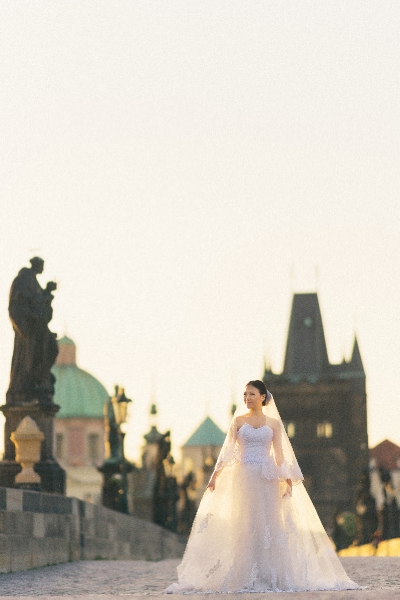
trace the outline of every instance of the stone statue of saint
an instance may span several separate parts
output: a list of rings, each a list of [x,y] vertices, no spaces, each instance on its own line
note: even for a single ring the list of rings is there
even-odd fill
[[[9,304],[9,314],[15,334],[14,347],[9,388],[6,397],[7,404],[18,405],[36,401],[40,404],[47,404],[53,401],[55,377],[50,370],[54,363],[58,353],[56,334],[50,331],[48,325],[52,318],[53,311],[51,304],[54,297],[52,293],[57,287],[55,282],[48,282],[46,288],[42,288],[37,280],[37,275],[43,272],[44,262],[41,258],[35,257],[30,260],[31,267],[21,269],[11,285]]]

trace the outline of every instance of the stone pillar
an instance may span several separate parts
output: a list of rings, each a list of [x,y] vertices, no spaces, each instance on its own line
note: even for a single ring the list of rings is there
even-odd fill
[[[29,403],[22,403],[18,405],[7,404],[0,407],[6,419],[4,432],[5,450],[4,457],[0,464],[0,485],[4,487],[15,487],[14,482],[16,476],[21,470],[21,466],[16,460],[15,447],[10,437],[24,418],[28,416],[34,420],[45,436],[41,448],[40,460],[35,465],[34,470],[40,475],[42,491],[51,493],[65,494],[65,485],[66,477],[65,472],[54,458],[53,453],[54,423],[54,417],[60,406],[53,403],[41,404],[36,401]]]

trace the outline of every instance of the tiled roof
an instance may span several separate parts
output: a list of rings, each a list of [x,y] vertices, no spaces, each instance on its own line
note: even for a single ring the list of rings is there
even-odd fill
[[[370,457],[376,459],[378,465],[383,467],[389,471],[397,469],[397,462],[400,458],[400,447],[394,443],[387,439],[386,439],[370,450]]]
[[[318,297],[316,293],[302,293],[300,294],[294,294],[289,329],[284,367],[284,374],[291,376],[318,376],[329,369],[329,363]]]
[[[206,417],[206,418],[198,428],[191,436],[184,445],[184,447],[191,446],[222,446],[225,438],[225,434],[214,422],[210,417]]]

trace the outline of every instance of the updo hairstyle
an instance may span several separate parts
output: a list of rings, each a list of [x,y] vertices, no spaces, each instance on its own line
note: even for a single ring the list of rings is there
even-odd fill
[[[260,380],[252,380],[254,381],[249,381],[246,385],[246,387],[250,385],[258,389],[261,395],[265,395],[265,397],[263,401],[262,400],[262,405],[265,406],[268,404],[272,397],[271,393],[268,391],[266,387],[264,382]]]

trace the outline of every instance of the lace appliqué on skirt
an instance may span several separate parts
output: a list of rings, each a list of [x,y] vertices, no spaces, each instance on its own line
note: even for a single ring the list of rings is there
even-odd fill
[[[201,522],[198,530],[197,533],[202,533],[203,531],[208,525],[209,519],[214,515],[211,513],[207,513],[207,514],[203,520]]]
[[[264,529],[264,548],[265,550],[269,550],[271,546],[271,525],[266,525]]]

